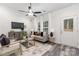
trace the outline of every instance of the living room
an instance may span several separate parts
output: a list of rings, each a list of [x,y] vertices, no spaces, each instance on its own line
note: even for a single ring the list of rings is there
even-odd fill
[[[3,56],[79,56],[79,42],[78,38],[79,39],[78,35],[79,31],[79,13],[78,15],[79,11],[79,4],[77,3],[0,3],[0,53],[1,51],[0,55]]]

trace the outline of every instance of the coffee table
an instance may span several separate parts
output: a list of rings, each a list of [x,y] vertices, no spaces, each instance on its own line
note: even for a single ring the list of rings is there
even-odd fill
[[[34,42],[33,38],[27,38],[23,40],[21,40],[21,44],[25,46],[26,48],[30,48],[29,47],[30,44],[35,45],[35,40]],[[34,44],[31,43],[32,41],[33,43]]]

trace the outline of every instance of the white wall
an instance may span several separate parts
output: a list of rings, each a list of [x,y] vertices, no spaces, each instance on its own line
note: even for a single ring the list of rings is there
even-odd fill
[[[30,31],[32,27],[31,25],[32,25],[31,19],[26,17],[22,17],[13,12],[8,8],[4,6],[0,6],[0,34],[4,33],[5,34],[7,35],[10,30],[12,30],[14,29],[11,29],[11,23],[12,21],[16,22],[20,22],[24,23],[26,27],[25,30],[26,31]],[[14,30],[15,31],[21,31],[19,30]]]
[[[60,23],[61,25],[61,19],[68,16],[69,17],[76,16],[77,18],[75,19],[79,20],[79,4],[74,4],[74,5],[61,9],[57,10],[53,12],[48,13],[48,17],[49,25],[49,33],[51,30],[52,29],[56,30],[55,31],[55,38],[56,36],[55,40],[56,38],[56,43],[62,43],[61,38],[61,33],[60,35],[61,28]],[[79,41],[77,37],[78,43],[78,47],[79,45]],[[75,29],[79,31],[79,29],[77,28]],[[43,16],[42,14],[41,16]],[[38,19],[38,18],[37,17],[37,19]],[[43,21],[43,20],[42,19],[42,21]]]
[[[70,17],[74,16],[72,17],[77,16],[78,18],[79,14],[79,4],[75,4],[75,5],[70,6],[66,8],[55,11],[51,13],[48,14],[51,15],[51,19],[49,19],[51,22],[50,27],[51,25],[50,29],[54,28],[55,30],[56,42],[58,43],[62,43],[61,38],[61,33],[60,35],[61,29],[61,19],[66,17]],[[77,20],[78,20],[78,19],[77,18]],[[63,40],[64,40],[64,39],[63,38]]]

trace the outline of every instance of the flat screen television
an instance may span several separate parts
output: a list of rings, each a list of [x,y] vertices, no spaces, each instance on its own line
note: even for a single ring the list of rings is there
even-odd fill
[[[14,29],[24,29],[24,23],[15,22],[11,22],[11,28]]]

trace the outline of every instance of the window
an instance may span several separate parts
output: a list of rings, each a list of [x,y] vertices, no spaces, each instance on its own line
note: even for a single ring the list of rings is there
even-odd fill
[[[43,31],[48,33],[48,21],[44,21],[43,24]]]
[[[38,22],[38,31],[40,31],[40,22]]]
[[[48,27],[48,21],[46,21],[43,23],[43,27]]]
[[[73,31],[73,18],[69,18],[71,19],[65,19],[64,22],[64,31]]]

